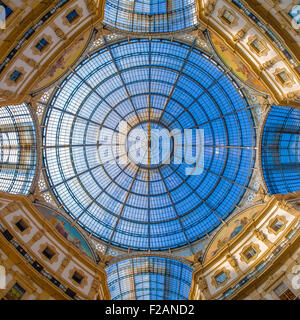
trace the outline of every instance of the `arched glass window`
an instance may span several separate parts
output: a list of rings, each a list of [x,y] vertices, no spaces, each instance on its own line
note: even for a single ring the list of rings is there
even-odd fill
[[[25,104],[20,105],[0,107],[0,191],[15,194],[28,194],[35,174],[36,166],[36,137],[34,125],[30,112]]]
[[[264,127],[261,150],[261,159],[264,178],[267,186],[271,194],[285,194],[300,190],[300,110],[292,107],[282,107],[274,105],[269,113]]]
[[[112,300],[188,300],[192,277],[192,273],[193,269],[189,266],[181,262],[167,258],[157,257],[137,257],[117,262],[106,269],[108,276],[108,283]]]
[[[106,0],[103,23],[109,27],[112,27],[124,31],[136,33],[164,33],[175,32],[197,27],[196,7],[195,0]]]

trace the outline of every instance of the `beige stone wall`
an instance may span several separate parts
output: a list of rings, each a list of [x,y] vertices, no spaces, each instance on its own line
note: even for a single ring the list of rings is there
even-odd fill
[[[243,2],[247,9],[254,13],[276,36],[284,48],[289,51],[293,58],[293,63],[287,58],[271,38],[249,17],[229,0],[209,0],[205,1],[200,1],[199,9],[199,22],[206,28],[220,36],[225,42],[226,46],[230,47],[256,74],[260,80],[268,89],[275,104],[300,106],[298,100],[300,96],[299,57],[300,50],[299,45],[300,41],[299,30],[294,28],[292,24],[292,19],[288,13],[297,1],[280,1],[270,0],[266,1],[244,0]],[[255,40],[259,41],[261,50],[257,51],[252,44]],[[231,17],[229,23],[224,17],[224,12]],[[284,80],[279,76],[284,75]]]
[[[2,194],[0,197],[0,265],[4,266],[6,273],[6,287],[0,291],[0,296],[5,297],[7,293],[16,282],[27,292],[21,299],[70,299],[67,289],[71,290],[74,294],[76,299],[92,300],[97,298],[102,300],[109,299],[110,295],[107,285],[106,275],[103,264],[97,264],[95,261],[81,253],[78,249],[57,232],[50,222],[39,213],[28,198],[24,196],[11,196]],[[15,224],[22,219],[26,225],[26,229],[22,232]],[[49,259],[43,254],[43,250],[49,247],[54,255]],[[83,278],[80,283],[76,282],[73,278],[75,272]],[[39,272],[33,266],[34,261],[43,267],[43,271]],[[51,279],[53,277],[62,285],[55,285]],[[20,247],[27,252],[20,252]],[[7,233],[11,239],[6,238]]]
[[[290,289],[291,297],[297,298],[300,292],[296,281],[300,274],[300,250],[299,246],[300,230],[300,211],[295,209],[290,203],[284,200],[280,200],[273,196],[263,207],[259,206],[255,215],[250,217],[251,222],[244,226],[241,232],[218,251],[216,255],[204,257],[203,264],[197,263],[193,276],[193,282],[189,298],[196,300],[203,299],[207,300],[216,299],[279,299],[274,290],[283,282],[282,286],[286,286],[286,290]],[[274,223],[280,221],[280,229],[274,228]],[[223,281],[217,281],[219,274],[223,274]],[[229,226],[220,231],[224,233]],[[213,239],[211,246],[217,241]],[[239,215],[246,216],[243,212]]]

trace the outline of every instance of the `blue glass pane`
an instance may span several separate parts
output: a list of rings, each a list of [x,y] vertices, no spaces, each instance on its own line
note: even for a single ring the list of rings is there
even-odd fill
[[[161,33],[174,32],[196,27],[197,23],[196,10],[196,5],[194,0],[114,0],[107,0],[105,6],[104,20],[103,23],[108,26],[125,31],[137,33]]]
[[[295,5],[292,9],[292,10],[289,11],[289,15],[293,18],[294,18],[297,24],[299,24],[300,22],[300,3],[297,4],[299,5]]]
[[[72,10],[69,14],[68,13],[66,17],[70,23],[74,21],[78,16],[78,14],[76,10]]]
[[[15,194],[28,194],[30,190],[35,173],[37,157],[36,148],[36,138],[34,124],[27,106],[24,104],[22,105],[1,107],[0,110],[0,191]]]
[[[262,166],[265,182],[271,194],[285,194],[300,190],[300,110],[292,107],[287,107],[273,106],[266,121],[263,133],[261,155]]]
[[[121,261],[112,265],[106,269],[108,276],[108,283],[112,300],[188,300],[192,277],[192,273],[193,269],[184,263],[174,260],[158,257],[138,257]]]
[[[51,101],[45,120],[44,141],[44,162],[51,190],[66,212],[84,228],[108,244],[136,250],[163,250],[187,245],[207,235],[232,213],[244,195],[252,175],[255,158],[256,134],[251,112],[245,99],[240,93],[238,86],[219,65],[197,49],[175,41],[138,39],[105,46],[84,61],[60,84]],[[204,157],[203,173],[196,175],[187,175],[185,170],[191,168],[187,163],[152,166],[138,166],[132,160],[125,164],[100,162],[99,153],[108,143],[98,137],[100,130],[109,129],[112,137],[122,120],[127,122],[131,128],[142,125],[150,117],[152,123],[166,128],[170,131],[197,128],[204,129],[203,151]]]
[[[13,11],[13,10],[2,1],[0,1],[0,6],[3,6],[5,9],[6,14],[6,18],[8,18],[11,14]]]
[[[46,47],[48,43],[47,40],[45,40],[44,38],[40,40],[36,46],[36,48],[40,51],[41,51]]]
[[[220,284],[224,282],[227,278],[226,274],[223,272],[221,274],[217,275],[215,279],[216,279],[217,283]]]
[[[16,70],[14,71],[13,72],[10,76],[9,79],[12,81],[16,82],[21,75],[21,72],[20,72]]]

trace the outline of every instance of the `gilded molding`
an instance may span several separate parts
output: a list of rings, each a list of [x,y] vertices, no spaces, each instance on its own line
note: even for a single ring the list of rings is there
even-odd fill
[[[234,257],[233,255],[229,254],[226,257],[226,259],[233,269],[239,274],[241,271],[238,263]]]
[[[284,68],[277,68],[274,73],[274,76],[278,84],[279,84],[283,87],[291,88],[295,83],[295,82],[292,75]],[[279,75],[283,73],[284,73],[287,79],[285,80]]]
[[[17,86],[21,83],[24,78],[25,73],[25,69],[22,67],[14,67],[11,71],[11,72],[6,75],[5,82],[8,85],[6,86],[12,87],[12,86],[16,87]],[[12,73],[12,72],[17,71],[21,73],[21,74],[16,81],[11,80],[10,77]]]
[[[268,46],[265,40],[256,36],[249,36],[248,39],[247,43],[251,52],[252,52],[256,55],[260,57],[265,56],[267,56],[270,50],[270,48],[268,48]],[[262,50],[258,50],[252,43],[256,41],[259,42],[262,47],[263,47]]]
[[[97,4],[95,2],[97,1],[93,0],[85,0],[85,3],[89,12],[93,14],[97,14],[99,12],[96,12],[100,9],[98,7],[97,9]]]
[[[15,202],[11,202],[9,203],[1,210],[2,216],[4,211],[8,213],[7,214],[13,213],[14,212],[18,210],[19,209],[19,205]]]
[[[201,291],[205,291],[208,287],[205,277],[204,277],[202,273],[197,279],[197,283],[199,287],[199,288]]]
[[[68,278],[75,287],[81,287],[79,288],[84,289],[88,283],[87,278],[84,272],[79,269],[75,267],[69,271],[69,274]],[[80,284],[73,279],[73,276],[76,271],[82,278],[82,280]]]
[[[240,41],[245,38],[247,31],[247,30],[243,28],[237,32],[233,37],[233,41],[236,42]]]
[[[31,48],[32,51],[34,55],[42,56],[43,55],[49,50],[53,41],[52,37],[49,35],[43,34],[37,38],[34,42],[32,47]],[[37,49],[36,45],[42,40],[43,39],[44,39],[48,42],[45,46],[41,51]]]
[[[287,201],[283,199],[284,200],[280,200],[277,205],[278,205],[279,208],[295,216],[299,217],[300,214],[298,209],[297,211],[292,204]]]
[[[257,229],[255,229],[253,233],[255,237],[266,244],[269,248],[273,246],[272,242],[269,241],[266,236],[263,232]]]
[[[262,62],[261,69],[262,70],[267,70],[274,66],[275,64],[281,60],[280,56],[276,55],[278,56],[276,56],[273,58],[263,63]]]
[[[248,264],[254,261],[258,256],[261,251],[259,245],[256,243],[251,242],[251,243],[247,245],[247,246],[243,248],[242,252],[240,253],[240,257],[241,261],[246,262],[244,263]],[[249,259],[247,259],[245,255],[247,251],[251,249],[252,247],[255,251],[255,254]]]
[[[3,100],[8,100],[12,98],[15,94],[14,92],[7,90],[0,89],[0,101]]]
[[[65,34],[62,30],[62,29],[58,27],[54,27],[54,31],[55,33],[60,39],[64,40],[68,39],[67,38]]]
[[[59,254],[55,247],[52,244],[48,243],[44,243],[42,244],[41,244],[38,250],[38,254],[39,253],[41,258],[51,264],[57,263]],[[43,253],[43,252],[47,247],[52,251],[53,251],[54,254],[51,259],[48,259]]]
[[[215,9],[215,8],[217,1],[218,0],[208,0],[205,7],[204,8],[204,15],[208,17],[209,16],[211,16]]]
[[[219,288],[224,286],[225,284],[229,282],[230,278],[229,273],[230,275],[230,271],[224,267],[215,272],[213,276],[211,278],[212,284],[213,284],[215,288]],[[218,283],[216,279],[217,276],[221,274],[222,273],[224,273],[226,275],[226,279],[221,283]]]
[[[298,99],[299,99],[300,95],[300,90],[298,90],[294,92],[289,92],[287,95],[288,102],[289,101],[294,101]]]
[[[267,228],[270,235],[271,234],[277,235],[283,231],[285,229],[288,222],[286,218],[285,217],[280,215],[276,215],[275,217],[270,220],[268,226],[267,224]],[[282,227],[278,230],[277,231],[272,228],[272,225],[276,222],[274,221],[279,220],[283,223]]]
[[[53,297],[59,299],[65,299],[69,300],[70,298],[57,287],[42,275],[30,266],[27,260],[19,253],[16,250],[13,245],[7,245],[7,240],[0,235],[0,244],[5,250],[5,254],[10,258],[7,262],[6,268],[7,270],[7,274],[11,274],[13,278],[11,283],[15,280],[18,273],[12,270],[13,265],[17,265],[25,275],[30,274],[32,279],[31,283],[37,284],[43,290],[47,291]],[[27,244],[24,248],[28,248]],[[24,295],[24,301],[26,298]],[[0,294],[1,297],[1,291]]]
[[[64,12],[63,21],[63,25],[65,25],[69,27],[73,26],[76,23],[83,17],[83,8],[78,5],[70,7]],[[72,22],[69,22],[69,21],[66,16],[73,10],[77,10],[76,11],[78,15]]]
[[[11,222],[12,222],[12,225],[15,231],[23,236],[30,234],[32,228],[28,219],[27,219],[22,215],[17,215],[19,216],[14,216]],[[20,220],[23,220],[27,227],[23,232],[20,230],[19,229],[16,225]]]
[[[36,61],[31,58],[28,57],[23,54],[21,54],[20,53],[19,58],[25,62],[31,67],[34,69],[36,69],[40,66],[39,65]]]
[[[27,244],[28,246],[32,246],[34,243],[38,241],[42,238],[43,234],[41,231],[38,231],[38,232],[34,234],[34,235],[29,241]]]
[[[63,271],[68,265],[71,261],[71,258],[69,257],[65,257],[62,261],[60,266],[58,270],[58,272],[60,275]]]
[[[238,17],[234,11],[232,9],[225,6],[218,10],[218,18],[227,25],[231,27],[233,27],[237,26],[239,18]],[[233,17],[234,18],[232,22],[229,22],[226,18],[225,20],[224,15],[223,17],[225,11],[229,12]]]

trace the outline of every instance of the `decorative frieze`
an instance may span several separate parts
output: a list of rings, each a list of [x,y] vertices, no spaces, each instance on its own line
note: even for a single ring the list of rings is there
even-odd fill
[[[229,254],[226,257],[226,259],[230,265],[237,273],[239,276],[242,273],[240,268],[239,267],[239,266],[236,259],[235,259],[233,255]]]
[[[275,57],[271,59],[266,61],[267,62],[262,63],[261,67],[259,68],[262,70],[267,70],[274,66],[275,64],[281,60],[282,59],[278,56]]]
[[[204,12],[205,16],[211,16],[214,11],[217,1],[218,0],[208,0],[206,5],[204,9]]]
[[[273,246],[272,242],[269,241],[266,236],[263,232],[257,229],[255,229],[253,233],[255,237],[264,243],[267,247],[271,248]]]

